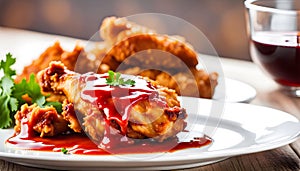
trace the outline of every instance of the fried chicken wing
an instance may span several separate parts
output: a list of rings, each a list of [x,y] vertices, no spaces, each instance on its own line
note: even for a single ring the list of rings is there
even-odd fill
[[[70,52],[63,50],[58,42],[49,48],[37,59],[32,62],[32,64],[24,68],[23,73],[17,76],[16,82],[20,82],[22,78],[29,78],[30,73],[35,73],[47,67],[51,61],[61,61],[70,70],[74,70],[79,73],[96,72],[100,74],[105,73],[109,70],[118,71],[125,73],[132,73],[133,70],[138,71],[133,73],[150,78],[165,86],[175,90],[178,95],[191,96],[207,98],[212,98],[215,88],[217,85],[218,75],[216,72],[208,73],[203,70],[197,70],[196,66],[198,63],[197,54],[191,45],[182,38],[178,36],[160,35],[153,30],[144,26],[129,21],[125,18],[109,17],[104,19],[100,28],[100,35],[104,41],[95,43],[91,50],[85,51],[81,46],[75,46],[74,50]],[[50,97],[59,99],[63,101],[65,96],[56,95]],[[159,56],[156,51],[166,52]],[[118,70],[121,64],[123,67],[122,71]],[[129,57],[136,56],[133,58]]]
[[[184,63],[189,67],[195,67],[198,63],[196,54],[190,47],[183,43],[177,40],[165,35],[149,34],[142,34],[129,37],[120,42],[111,48],[111,50],[107,53],[103,59],[103,62],[105,62],[109,59],[110,61],[114,60],[120,64],[121,62],[128,62],[125,59],[139,52],[143,51],[147,51],[148,54],[152,54],[154,55],[149,55],[145,58],[142,57],[138,58],[134,58],[134,61],[129,61],[128,65],[145,67],[150,66],[155,67],[160,66],[158,67],[174,68],[181,72],[182,63]],[[150,50],[158,50],[168,52],[161,55],[157,55],[157,53],[152,53]],[[115,66],[111,66],[112,71],[117,69]],[[178,58],[181,60],[174,60],[174,58]]]
[[[185,110],[181,108],[175,91],[159,85],[155,82],[138,77],[133,77],[135,82],[135,86],[111,86],[106,83],[107,74],[93,74],[95,73],[80,74],[67,70],[62,63],[56,62],[52,62],[48,68],[39,72],[38,79],[43,91],[58,94],[65,94],[69,102],[74,104],[74,109],[78,117],[82,117],[81,123],[88,135],[95,140],[100,142],[105,138],[109,137],[117,131],[118,134],[126,136],[130,138],[152,138],[161,141],[174,136],[185,128],[186,124],[184,120],[186,116]],[[116,131],[111,131],[112,127]]]
[[[165,86],[176,90],[179,95],[200,97],[207,98],[213,98],[214,90],[217,85],[218,74],[216,72],[208,73],[203,70],[197,70],[196,66],[198,63],[197,54],[193,49],[184,39],[177,36],[161,35],[156,33],[150,29],[128,21],[124,18],[109,17],[104,20],[100,29],[101,37],[112,46],[103,58],[101,63],[108,66],[112,70],[117,70],[122,65],[121,72],[126,73],[138,74],[143,76],[147,76]],[[105,73],[99,65],[98,73]],[[157,53],[157,50],[166,52],[162,54]],[[136,72],[132,72],[134,67]],[[157,71],[158,68],[161,71]]]

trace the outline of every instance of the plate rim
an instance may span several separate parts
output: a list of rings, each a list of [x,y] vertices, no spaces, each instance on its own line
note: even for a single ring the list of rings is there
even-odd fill
[[[226,93],[224,99],[223,99],[219,97],[214,97],[215,95],[215,93],[213,97],[212,98],[213,100],[222,101],[233,103],[249,103],[256,98],[257,94],[257,92],[256,88],[249,84],[243,81],[235,79],[233,78],[226,77],[222,78],[219,78],[225,82],[225,88],[230,86],[228,86],[228,82],[229,84],[233,82],[234,82],[241,85],[245,89],[247,89],[247,91],[251,92],[251,95],[248,96],[243,98],[238,99],[236,98],[233,100],[232,100],[229,98],[231,95],[225,92]],[[217,84],[216,89],[218,89],[218,85]]]
[[[200,162],[209,160],[213,160],[217,158],[225,158],[240,155],[247,154],[269,150],[277,148],[291,143],[300,137],[300,131],[296,134],[291,135],[285,139],[274,142],[270,145],[269,143],[263,143],[258,146],[254,147],[247,147],[232,149],[228,149],[216,151],[203,151],[201,155],[192,154],[185,158],[178,159],[176,156],[176,152],[173,152],[174,155],[162,158],[160,157],[148,160],[139,160],[130,158],[130,160],[126,160],[122,158],[114,156],[106,156],[104,157],[100,156],[70,155],[66,156],[66,155],[55,152],[50,152],[51,154],[57,153],[54,158],[52,155],[41,155],[41,157],[37,157],[36,155],[26,154],[19,154],[0,151],[0,159],[9,160],[9,159],[28,160],[32,160],[42,162],[58,162],[56,161],[65,162],[78,162],[78,161],[90,163],[105,163],[110,165],[118,163],[118,166],[129,166],[136,163],[138,160],[140,167],[151,166],[160,166],[166,162],[183,163],[189,163]],[[283,111],[263,106],[249,104],[239,103],[224,103],[227,105],[239,105],[252,106],[258,108],[263,108],[269,110],[277,111],[279,114],[289,118],[297,123],[300,123],[299,119],[295,116]],[[196,99],[202,101],[211,102],[215,100],[202,99],[189,97],[181,97],[183,98],[192,99]],[[0,134],[3,131],[10,131],[8,130],[0,130]],[[44,153],[38,150],[39,154],[43,154]],[[217,103],[223,103],[218,101],[217,101]],[[4,146],[7,146],[3,143],[3,148]]]

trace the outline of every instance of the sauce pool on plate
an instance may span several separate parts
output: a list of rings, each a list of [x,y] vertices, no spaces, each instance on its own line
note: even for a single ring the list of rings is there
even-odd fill
[[[120,142],[119,146],[116,146],[112,149],[102,149],[98,147],[94,141],[84,134],[78,134],[60,135],[53,137],[46,138],[44,137],[42,138],[33,134],[27,134],[23,132],[22,134],[15,135],[6,140],[6,144],[13,148],[19,149],[32,150],[56,152],[61,152],[61,148],[66,148],[70,154],[93,155],[101,155],[124,154],[134,154],[145,153],[168,152],[174,152],[180,150],[192,148],[199,148],[208,145],[212,143],[212,139],[207,136],[197,137],[192,140],[185,142],[179,142],[177,138],[170,138],[162,142],[157,142],[150,139],[138,140],[136,139],[133,144],[124,143]]]

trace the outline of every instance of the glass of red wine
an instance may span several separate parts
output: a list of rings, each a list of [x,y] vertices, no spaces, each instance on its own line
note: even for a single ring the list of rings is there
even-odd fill
[[[247,17],[248,31],[250,38],[250,53],[253,61],[259,65],[267,74],[271,76],[273,80],[277,82],[284,91],[293,96],[300,97],[300,0],[245,0],[245,6],[247,10]]]

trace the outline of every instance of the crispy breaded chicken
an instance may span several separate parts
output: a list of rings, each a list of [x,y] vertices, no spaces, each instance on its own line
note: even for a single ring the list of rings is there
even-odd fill
[[[179,95],[200,97],[207,98],[213,98],[214,90],[217,85],[218,74],[216,72],[208,73],[203,70],[197,70],[196,66],[198,63],[197,54],[191,46],[182,38],[178,38],[178,36],[160,35],[156,33],[152,30],[126,20],[125,18],[108,17],[104,20],[101,26],[100,31],[102,38],[112,46],[103,58],[102,63],[98,69],[98,73],[103,73],[107,71],[102,69],[102,65],[109,66],[109,69],[116,71],[121,66],[121,72],[128,74],[137,74],[142,76],[146,76],[156,81],[160,84],[175,90]],[[166,53],[161,54],[157,53],[158,50]]]
[[[137,24],[132,22],[129,22],[126,18],[108,17],[103,20],[103,21],[100,27],[100,37],[102,37],[105,42],[111,47],[115,45],[119,42],[127,38],[135,35],[144,34],[151,34],[155,33],[155,31],[151,29]]]
[[[15,124],[16,124],[14,128],[16,134],[19,134],[22,130],[23,129],[27,130],[30,133],[35,133],[39,134],[40,137],[53,136],[64,132],[68,130],[68,124],[66,120],[59,114],[57,112],[55,108],[53,107],[49,107],[41,108],[35,104],[29,106],[26,104],[22,105],[21,110],[16,113],[14,117],[15,119]],[[25,121],[26,123],[26,128],[22,128],[22,123],[23,125]]]
[[[140,35],[137,35],[129,37],[125,39],[114,45],[111,49],[105,56],[103,59],[103,62],[114,60],[119,64],[123,62],[128,62],[125,59],[139,52],[144,51],[148,54],[154,54],[152,55],[148,55],[147,58],[140,57],[136,57],[132,63],[128,63],[128,65],[139,66],[145,67],[150,66],[156,67],[158,66],[168,68],[174,68],[178,71],[182,71],[181,67],[184,64],[189,67],[195,68],[198,63],[196,53],[190,48],[185,44],[177,40],[165,35],[151,34],[144,34]],[[152,53],[152,50],[158,50],[166,52],[163,56],[156,53]],[[112,71],[117,69],[115,66],[111,66]],[[181,60],[174,60],[174,58],[178,58]]]
[[[155,31],[151,29],[137,24],[129,21],[125,18],[108,17],[104,19],[100,28],[100,35],[104,40],[108,44],[107,49],[108,50],[105,56],[102,60],[102,63],[109,63],[110,69],[115,70],[117,66],[127,58],[127,57],[144,50],[151,50],[155,49],[164,51],[174,55],[174,56],[179,58],[186,63],[188,67],[195,67],[198,63],[197,59],[197,55],[191,46],[182,38],[179,39],[178,36],[158,35]],[[139,64],[148,65],[154,64],[157,65],[159,64],[169,68],[180,67],[177,62],[172,61],[172,58],[166,58],[162,59],[153,57],[144,62],[145,58],[141,58],[139,62],[132,65],[139,66]]]
[[[74,51],[68,52],[70,51],[66,51],[61,47],[59,42],[55,42],[52,46],[48,47],[42,54],[29,65],[25,67],[24,68],[21,74],[17,75],[16,80],[14,81],[19,82],[24,78],[28,79],[31,73],[32,74],[37,74],[40,70],[44,69],[50,65],[48,64],[52,61],[59,61],[63,62],[66,67],[71,70],[74,70],[75,66],[77,67],[77,70],[82,72],[82,73],[90,71],[85,65],[89,62],[87,58],[84,56],[85,54],[83,47],[76,45],[73,50]]]
[[[191,45],[188,44],[184,39],[177,36],[162,35],[158,34],[153,30],[129,21],[125,18],[108,17],[104,19],[100,28],[100,35],[104,41],[96,43],[94,48],[86,53],[81,46],[76,46],[72,52],[68,52],[62,49],[58,42],[48,48],[38,59],[34,60],[32,64],[24,68],[23,73],[16,78],[17,82],[24,78],[28,78],[31,73],[35,73],[47,67],[51,61],[61,61],[70,70],[80,73],[92,72],[105,73],[109,70],[116,71],[122,63],[123,67],[122,73],[127,73],[136,74],[150,78],[165,86],[176,90],[177,94],[185,96],[191,96],[207,98],[212,98],[215,88],[217,85],[218,73],[208,73],[203,70],[197,70],[196,66],[198,63],[197,54]],[[157,50],[164,52],[164,55],[158,55],[154,52]],[[63,100],[64,98],[60,96],[50,96],[55,98]],[[133,68],[138,72],[131,72]],[[135,58],[127,59],[135,55]],[[139,54],[143,51],[147,53]],[[176,60],[173,58],[179,58]]]
[[[98,142],[102,141],[103,137],[109,137],[108,132],[113,128],[118,130],[119,134],[125,135],[130,138],[152,138],[161,141],[174,136],[185,128],[186,124],[184,120],[186,116],[185,110],[180,108],[180,104],[177,99],[177,95],[174,90],[159,86],[156,82],[144,79],[140,77],[135,77],[136,85],[132,87],[120,87],[110,86],[103,82],[107,79],[107,74],[100,74],[88,73],[83,75],[67,70],[61,62],[52,62],[49,67],[38,73],[38,79],[43,91],[58,94],[65,94],[69,102],[74,104],[74,109],[77,115],[83,118],[81,123],[88,135]],[[145,90],[140,86],[146,86]]]

